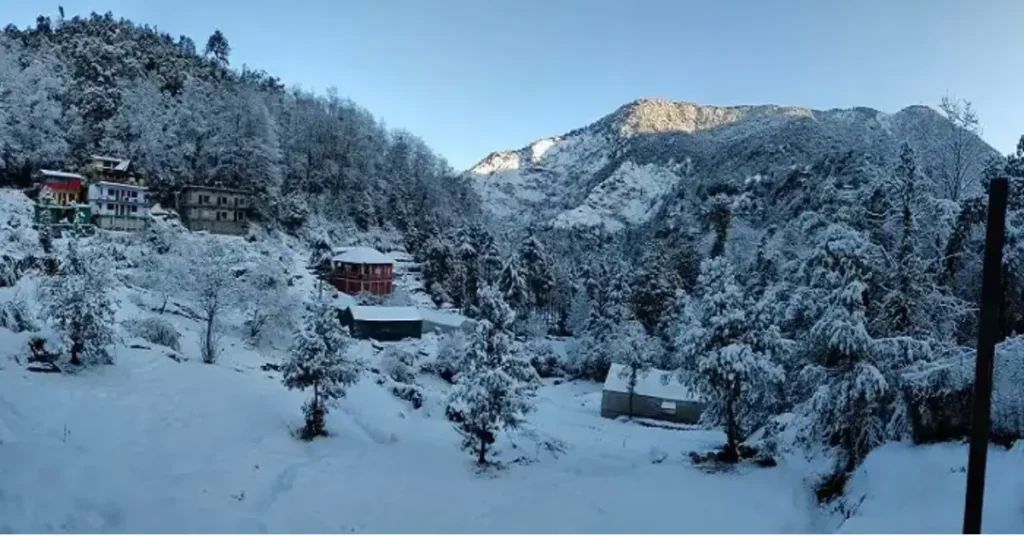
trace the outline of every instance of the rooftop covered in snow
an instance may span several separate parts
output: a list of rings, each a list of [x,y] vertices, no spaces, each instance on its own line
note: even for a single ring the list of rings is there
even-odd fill
[[[90,158],[94,161],[103,162],[107,162],[115,164],[114,170],[118,171],[126,171],[130,164],[130,160],[118,158],[99,155],[91,155]]]
[[[647,396],[677,401],[699,401],[700,399],[691,389],[679,382],[677,375],[671,372],[653,368],[639,378],[634,391],[636,395]],[[622,364],[612,364],[604,385],[604,390],[621,393],[629,393],[628,376],[623,378],[622,373],[625,368]]]
[[[68,172],[58,171],[52,170],[40,169],[39,174],[44,177],[66,179],[70,179],[85,180],[83,176],[79,174]]]
[[[336,248],[332,261],[336,262],[356,264],[394,264],[394,260],[390,257],[372,248],[359,246],[359,247]]]
[[[419,311],[416,307],[367,306],[360,306],[354,305],[349,308],[354,320],[361,321],[421,321],[422,317]]]

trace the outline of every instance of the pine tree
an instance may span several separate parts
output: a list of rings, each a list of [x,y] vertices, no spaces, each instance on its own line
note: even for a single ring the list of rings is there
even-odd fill
[[[473,337],[465,353],[457,365],[456,385],[451,395],[451,403],[464,417],[456,426],[464,439],[463,448],[473,451],[480,465],[487,465],[487,454],[500,431],[516,429],[524,422],[525,416],[534,409],[532,401],[539,380],[534,369],[528,362],[513,355],[513,341],[511,329],[515,314],[493,287],[485,286],[480,293],[480,319]]]
[[[540,310],[548,310],[551,305],[553,291],[555,286],[553,269],[551,261],[544,247],[535,235],[530,234],[521,244],[518,251],[518,255],[523,267],[533,304]]]
[[[676,274],[669,268],[667,260],[662,252],[652,248],[646,249],[639,262],[640,267],[635,274],[631,285],[632,293],[630,298],[633,315],[651,335],[656,332],[662,319],[672,306],[675,299],[676,289],[680,287],[680,282],[675,278]]]
[[[697,296],[690,301],[686,322],[682,325],[676,344],[683,366],[683,378],[693,385],[696,391],[706,398],[707,405],[702,416],[703,421],[723,426],[726,436],[725,457],[734,461],[738,459],[738,447],[747,436],[763,423],[772,407],[771,395],[783,380],[783,371],[775,360],[778,347],[777,327],[759,325],[757,315],[751,314],[756,306],[738,283],[728,260],[720,256],[703,261],[697,284]]]
[[[636,388],[640,380],[644,378],[660,357],[661,349],[658,340],[648,335],[645,328],[639,321],[629,321],[620,325],[612,339],[614,344],[613,355],[614,362],[623,365],[620,374],[621,379],[625,380],[629,397],[628,410],[630,416],[634,416],[634,403],[636,392]]]
[[[42,187],[37,204],[38,218],[38,233],[41,246],[45,254],[50,255],[53,251],[52,207],[54,202],[50,188]]]
[[[214,60],[224,67],[229,65],[230,46],[227,39],[219,29],[210,36],[205,47],[204,54],[208,56],[213,56]]]
[[[347,328],[342,326],[335,310],[327,300],[318,297],[305,313],[303,325],[295,335],[290,350],[290,357],[282,369],[282,380],[287,389],[312,390],[312,396],[303,406],[305,421],[302,438],[309,439],[325,434],[325,416],[336,401],[345,396],[347,387],[355,384],[359,379],[361,372],[361,364],[348,355],[350,341]]]
[[[521,328],[524,324],[530,309],[530,298],[528,284],[525,278],[517,256],[513,254],[506,262],[498,278],[497,288],[503,299],[515,312],[517,320],[516,324]]]
[[[801,381],[812,395],[802,409],[810,416],[811,430],[824,444],[837,446],[837,472],[846,473],[854,469],[872,448],[883,441],[890,388],[885,376],[885,364],[879,362],[874,342],[867,330],[866,295],[873,257],[872,248],[862,234],[842,224],[833,224],[824,230],[818,239],[817,247],[806,260],[803,269],[806,287],[812,299],[821,304],[821,313],[809,332],[805,345],[809,361],[801,373]]]
[[[70,357],[70,366],[84,366],[113,363],[109,347],[114,343],[114,318],[116,301],[112,296],[112,281],[102,264],[102,260],[88,256],[81,251],[76,239],[72,239],[63,258],[57,275],[48,277],[41,286],[41,300],[45,317],[49,318],[61,332],[65,347]],[[93,250],[90,255],[99,254]]]

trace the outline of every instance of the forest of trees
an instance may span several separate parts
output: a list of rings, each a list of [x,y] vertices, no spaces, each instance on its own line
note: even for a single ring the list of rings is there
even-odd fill
[[[107,14],[53,21],[41,15],[34,27],[19,29],[11,24],[0,36],[0,184],[27,185],[33,171],[43,168],[76,170],[93,154],[106,154],[131,159],[133,169],[147,180],[156,200],[172,204],[179,186],[189,183],[247,187],[258,192],[257,218],[288,231],[382,227],[403,233],[456,226],[479,217],[479,203],[468,184],[418,138],[406,132],[387,129],[366,110],[332,92],[324,96],[285,88],[278,80],[258,70],[229,68],[230,48],[227,37],[216,30],[201,51],[186,35],[176,38]]]

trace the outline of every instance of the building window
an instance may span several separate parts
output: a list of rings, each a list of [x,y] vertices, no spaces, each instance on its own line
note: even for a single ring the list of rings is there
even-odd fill
[[[661,403],[661,409],[663,414],[674,415],[676,411],[677,406],[675,401],[667,400],[663,400]]]
[[[134,213],[136,213],[138,208],[137,206],[132,206],[131,208],[131,212]]]
[[[138,196],[138,192],[136,191],[131,191],[130,193],[130,197],[133,198],[137,198]]]
[[[218,204],[221,205],[226,205],[228,204],[228,200],[227,197],[223,197],[223,196],[218,198]]]
[[[114,205],[109,203],[107,205],[107,210],[109,211],[113,211],[114,209]]]

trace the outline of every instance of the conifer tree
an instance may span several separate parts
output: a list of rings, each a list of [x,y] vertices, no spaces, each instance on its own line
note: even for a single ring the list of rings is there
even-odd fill
[[[357,383],[361,372],[360,363],[348,355],[350,341],[347,328],[342,326],[335,310],[326,299],[317,298],[306,311],[302,327],[295,335],[290,350],[290,356],[282,370],[282,381],[288,389],[312,390],[311,398],[303,405],[305,423],[302,434],[304,439],[311,439],[325,434],[325,416],[337,400],[345,396],[347,387]]]
[[[112,281],[101,260],[94,257],[98,252],[92,251],[87,254],[81,251],[77,239],[73,238],[69,241],[67,251],[61,260],[57,275],[47,278],[40,288],[44,315],[59,329],[72,366],[87,366],[99,364],[109,364],[114,361],[109,347],[114,343],[114,318],[116,301],[112,296]]]
[[[500,431],[516,429],[523,423],[526,415],[534,409],[532,401],[539,380],[533,367],[526,361],[513,354],[513,341],[511,329],[515,314],[493,287],[485,286],[480,290],[480,305],[481,319],[466,351],[457,365],[456,385],[451,395],[451,404],[464,418],[455,426],[463,437],[463,448],[473,451],[479,465],[487,465],[487,454]]]
[[[757,306],[738,283],[728,260],[720,256],[703,261],[697,284],[697,295],[691,300],[676,343],[682,361],[682,378],[694,387],[695,391],[705,398],[707,405],[701,419],[706,422],[722,426],[726,434],[725,457],[734,461],[738,459],[738,447],[746,437],[765,421],[773,406],[772,394],[783,379],[783,371],[775,359],[778,348],[778,330],[774,326],[760,325],[761,316],[753,313]]]

